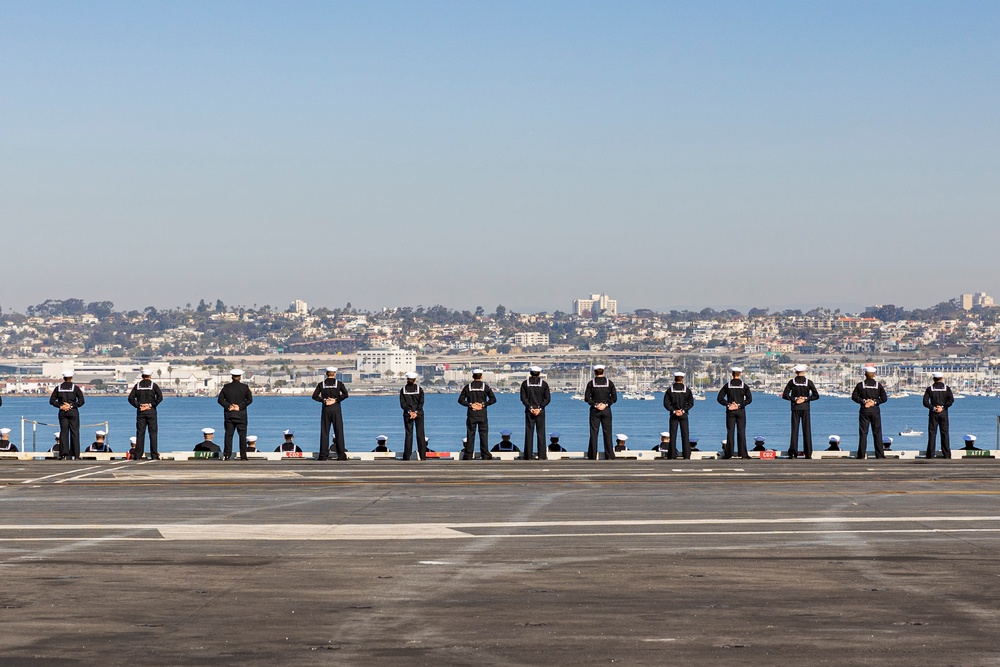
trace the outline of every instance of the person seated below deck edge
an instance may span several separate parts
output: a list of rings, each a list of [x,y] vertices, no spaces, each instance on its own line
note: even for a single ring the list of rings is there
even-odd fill
[[[85,449],[85,452],[100,453],[107,453],[112,452],[111,448],[107,445],[106,440],[106,432],[102,430],[95,431],[95,441]]]
[[[567,450],[563,447],[561,445],[559,441],[560,439],[560,433],[555,431],[554,431],[549,434],[549,443],[546,449],[550,452],[566,452]]]
[[[247,443],[247,452],[257,452],[257,443],[258,437],[255,435],[249,435],[246,437]]]
[[[518,452],[522,451],[510,440],[513,432],[508,429],[504,429],[500,431],[501,437],[501,441],[493,446],[491,449],[492,452]]]
[[[614,452],[618,452],[629,451],[626,443],[629,437],[625,434],[620,433],[615,435],[616,441],[614,448]]]
[[[660,442],[655,445],[650,451],[657,451],[665,455],[671,453],[671,441],[669,432],[660,432]]]
[[[18,452],[18,447],[10,441],[9,436],[11,429],[9,428],[2,428],[0,431],[0,451],[9,452]]]
[[[379,435],[376,439],[376,446],[371,452],[386,453],[389,451],[387,446],[387,442],[388,438],[384,435]]]
[[[204,440],[193,447],[193,451],[198,452],[208,452],[215,455],[213,458],[217,458],[221,453],[221,448],[213,442],[215,429],[209,427],[202,429]]]
[[[273,451],[278,452],[291,452],[302,453],[302,449],[295,444],[293,440],[294,436],[294,432],[292,429],[288,429],[283,432],[284,442]]]

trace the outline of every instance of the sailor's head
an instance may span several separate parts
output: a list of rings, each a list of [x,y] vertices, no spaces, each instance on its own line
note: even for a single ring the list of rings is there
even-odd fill
[[[625,434],[619,433],[620,434],[616,434],[615,438],[617,443],[622,445],[625,444],[629,437]]]
[[[152,375],[152,370],[148,368],[143,368],[140,372],[142,378],[145,379],[151,379]]]
[[[239,381],[244,373],[242,369],[235,368],[230,371],[231,377],[233,381]]]
[[[98,442],[103,442],[107,434],[106,431],[102,430],[99,430],[95,431],[95,440]]]
[[[327,378],[331,378],[331,379],[336,377],[338,371],[337,367],[330,366],[325,368],[325,373]]]
[[[53,433],[55,442],[58,443],[60,442],[60,433]]]
[[[605,366],[601,364],[593,365],[593,371],[596,377],[603,376],[605,371]]]
[[[9,440],[9,436],[12,429],[4,427],[6,428],[0,428],[0,440]]]
[[[963,440],[968,444],[973,444],[976,442],[977,438],[976,436],[971,434],[968,434],[964,436]]]
[[[882,441],[883,445],[891,445],[893,442],[893,438],[888,436],[883,436]]]
[[[839,435],[830,435],[829,438],[829,443],[832,444],[839,444],[841,440],[841,439]]]
[[[509,441],[512,435],[512,431],[508,429],[504,429],[500,431],[501,438],[505,441]]]
[[[246,436],[247,445],[250,446],[255,447],[258,439],[259,438],[255,435],[250,435]]]
[[[732,366],[730,370],[731,374],[734,379],[737,379],[741,377],[744,368],[737,366]]]
[[[767,442],[765,436],[761,436],[759,435],[754,438],[754,440],[755,444],[759,445],[763,445]]]
[[[74,371],[71,369],[65,369],[62,373],[63,380],[66,382],[71,381],[74,376]]]
[[[208,427],[202,429],[203,438],[207,441],[211,441],[214,437],[215,429]]]
[[[797,364],[792,369],[796,374],[798,376],[804,376],[809,367],[803,364]]]
[[[137,440],[136,436],[131,436],[129,439],[130,448],[135,448],[137,444]]]
[[[690,443],[692,447],[694,447],[698,444],[699,440],[697,437],[690,437],[689,439],[689,443]]]
[[[540,377],[542,372],[542,368],[538,366],[530,366],[529,371],[531,377]]]
[[[378,435],[376,438],[376,443],[380,446],[385,446],[387,443],[388,438],[384,435]]]
[[[862,368],[866,378],[871,379],[875,377],[876,371],[876,367],[873,365],[866,365]]]
[[[661,432],[660,434],[661,442],[665,443],[670,441],[670,433],[668,432]]]
[[[549,434],[549,438],[551,443],[558,443],[558,442],[560,438],[560,433],[556,431],[554,431]]]
[[[685,372],[678,371],[673,374],[675,383],[682,384],[686,376]]]
[[[286,442],[290,442],[293,440],[294,434],[294,430],[290,429],[286,429],[283,433],[284,438]]]
[[[938,372],[936,371],[932,373],[932,377],[935,382],[937,382],[943,380],[944,376],[943,372]]]
[[[483,376],[483,371],[484,370],[476,368],[478,369],[473,369],[472,374],[474,380],[481,380]]]
[[[409,385],[415,385],[418,377],[417,373],[413,372],[407,372],[405,375],[406,383]]]

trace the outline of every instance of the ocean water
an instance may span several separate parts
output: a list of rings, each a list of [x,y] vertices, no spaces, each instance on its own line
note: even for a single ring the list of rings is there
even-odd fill
[[[320,406],[308,397],[257,397],[249,409],[249,433],[259,436],[259,449],[274,449],[282,440],[283,429],[294,428],[296,441],[306,452],[318,449]],[[388,435],[390,449],[402,451],[402,415],[396,395],[386,396],[353,396],[343,404],[347,449],[361,451],[373,449],[377,434]],[[200,430],[208,425],[217,429],[220,442],[224,413],[214,398],[168,397],[158,408],[160,451],[188,449],[201,440]],[[668,429],[668,415],[662,406],[662,393],[653,401],[621,400],[613,407],[615,433],[627,433],[630,449],[651,448],[659,439],[658,433]],[[1000,399],[972,396],[957,400],[950,412],[953,447],[961,447],[961,437],[967,433],[977,434],[981,446],[995,448]],[[444,451],[458,449],[465,434],[465,409],[457,404],[457,395],[427,394],[425,409],[425,427],[433,449]],[[812,404],[814,448],[825,448],[829,434],[840,434],[843,448],[853,450],[857,445],[857,405],[847,399],[826,397]],[[747,410],[748,438],[766,436],[768,448],[787,450],[790,427],[789,404],[774,395],[758,393]],[[115,451],[125,451],[135,430],[135,411],[123,397],[97,396],[89,398],[81,411],[81,421],[85,424],[109,422],[109,443]],[[561,432],[561,443],[570,451],[586,449],[588,434],[588,405],[565,394],[555,394],[547,412],[547,430]],[[890,400],[882,409],[883,431],[894,438],[894,449],[924,449],[927,437],[899,437],[898,432],[908,427],[926,431],[927,414],[918,395]],[[0,411],[0,424],[12,429],[11,440],[21,443],[21,417],[46,424],[57,424],[57,410],[48,405],[48,398],[5,396]],[[700,438],[699,450],[716,451],[725,435],[725,410],[710,393],[706,401],[697,401],[690,415],[691,435]],[[500,441],[500,429],[510,428],[519,447],[523,441],[523,408],[517,395],[499,394],[498,403],[490,408],[490,443]],[[35,447],[40,451],[50,448],[57,426],[37,425]],[[82,428],[82,443],[90,444],[96,427]],[[32,424],[25,424],[25,444],[32,451]]]

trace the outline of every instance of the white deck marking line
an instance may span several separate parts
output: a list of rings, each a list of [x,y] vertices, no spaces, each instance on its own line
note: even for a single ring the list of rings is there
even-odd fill
[[[722,525],[861,523],[960,522],[1000,522],[1000,516],[980,516],[817,517],[727,519],[696,519],[604,520],[529,521],[464,523],[460,522],[348,524],[245,524],[223,523],[198,524],[193,527],[218,531],[254,529],[259,528],[263,531],[279,532],[285,529],[310,531],[341,529],[350,531],[359,530],[430,530],[443,529],[456,530],[482,528],[582,527]],[[0,530],[167,530],[190,527],[191,523],[171,522],[164,523],[100,524],[0,524]]]
[[[128,463],[131,461],[123,460],[119,460],[115,461],[111,461],[107,467],[102,467],[101,469],[67,478],[57,480],[53,483],[59,484],[88,477],[89,476],[99,474],[103,472],[110,471],[111,466],[115,466],[124,463]]]
[[[90,466],[82,468],[76,468],[40,477],[22,481],[21,484],[31,484],[58,476],[71,474],[92,469],[97,466]]]
[[[261,531],[267,526],[241,526],[239,530],[220,533],[209,526],[186,526],[160,531],[162,537],[138,537],[106,536],[87,539],[87,544],[117,541],[327,541],[439,540],[444,539],[527,539],[627,537],[696,537],[737,536],[852,535],[860,534],[875,535],[930,534],[1000,534],[1000,528],[917,529],[855,530],[803,530],[735,531],[594,532],[580,533],[512,534],[494,533],[478,535],[456,531],[371,531],[353,530],[349,531],[327,530],[329,526],[306,526],[325,529],[311,533],[305,530],[287,531],[283,533]],[[0,537],[0,542],[48,542],[73,541],[77,538],[68,537]]]

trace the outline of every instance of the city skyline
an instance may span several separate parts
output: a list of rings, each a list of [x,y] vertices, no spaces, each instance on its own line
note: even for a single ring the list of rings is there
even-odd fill
[[[463,3],[151,3],[53,1],[19,5],[0,27],[3,149],[0,153],[0,208],[7,267],[0,305],[17,311],[48,298],[108,299],[123,307],[172,307],[210,297],[237,304],[305,302],[370,309],[419,304],[490,310],[498,303],[521,312],[563,310],[593,289],[614,295],[622,309],[862,307],[879,303],[924,308],[967,292],[1000,292],[992,247],[1000,206],[994,175],[1000,170],[1000,4],[986,2],[793,3],[563,2],[486,5]]]

